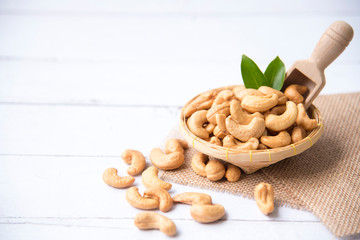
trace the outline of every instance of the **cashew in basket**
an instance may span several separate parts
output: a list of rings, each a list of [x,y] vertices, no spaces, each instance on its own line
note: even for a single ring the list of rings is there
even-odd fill
[[[190,212],[193,219],[198,222],[203,223],[208,223],[216,221],[222,218],[225,214],[225,210],[223,206],[218,204],[213,204],[215,205],[192,205],[190,208]]]
[[[159,203],[159,207],[160,211],[164,212],[168,212],[172,207],[173,203],[173,201],[169,193],[165,190],[161,188],[149,188],[144,191],[144,197],[147,198],[151,198],[157,200]]]
[[[139,228],[140,229],[158,229],[165,234],[169,236],[174,236],[176,233],[176,225],[168,218],[158,213],[154,212],[139,212],[135,217],[134,222],[135,226]]]
[[[218,160],[209,160],[205,167],[206,176],[209,180],[213,181],[217,181],[220,180],[224,177],[225,173],[225,168],[223,164],[223,163]]]
[[[249,124],[254,117],[263,118],[265,117],[260,113],[258,112],[251,114],[249,114],[242,109],[240,101],[233,99],[230,103],[230,113],[232,117],[237,123],[242,124]]]
[[[278,135],[274,136],[262,136],[260,139],[261,142],[265,145],[271,148],[274,148],[286,146],[290,144],[291,143],[291,139],[290,134],[286,131],[281,131]]]
[[[221,139],[225,137],[225,136],[231,134],[227,131],[226,126],[226,115],[222,114],[216,114],[216,121],[217,125],[214,130],[214,135],[219,138]]]
[[[203,193],[185,192],[187,193],[184,193],[178,194],[173,197],[173,201],[179,203],[183,203],[191,205],[196,204],[200,205],[209,204],[211,205],[212,203],[212,199],[210,195]]]
[[[190,131],[198,137],[202,138],[203,139],[208,139],[209,137],[209,132],[202,126],[208,121],[206,117],[208,111],[206,110],[199,110],[201,111],[197,111],[190,116],[187,121],[187,124]]]
[[[279,115],[283,114],[286,110],[286,105],[279,105],[269,110],[269,112],[270,114]]]
[[[206,163],[209,161],[208,156],[200,152],[199,152],[193,156],[192,159],[191,166],[194,172],[199,175],[205,177],[206,177],[206,173],[205,171]]]
[[[306,131],[310,131],[316,128],[317,126],[317,120],[315,119],[310,119],[303,104],[301,103],[297,105],[298,113],[297,117],[296,122],[297,125],[303,127]]]
[[[123,177],[118,176],[118,170],[114,168],[109,168],[105,170],[103,174],[103,181],[107,184],[113,187],[118,188],[125,188],[130,186],[134,183],[135,179],[135,178],[131,176],[127,176]]]
[[[211,138],[209,142],[216,145],[221,146],[222,146],[222,143],[220,139],[215,136],[211,137]]]
[[[297,126],[292,130],[291,139],[292,139],[292,143],[295,143],[305,138],[306,137],[306,133],[304,129],[302,127],[298,126]]]
[[[233,88],[233,92],[236,98],[236,94],[237,94],[241,91],[245,89],[246,89],[244,85],[238,85],[237,87]]]
[[[267,86],[262,86],[258,88],[258,91],[262,92],[265,95],[272,94],[276,94],[278,97],[278,105],[280,105],[285,104],[288,100],[288,99],[284,93],[282,92]]]
[[[236,122],[232,117],[233,116],[229,116],[226,120],[226,127],[230,134],[241,141],[247,142],[249,139],[253,137],[258,138],[262,135],[265,129],[265,123],[264,119],[256,117],[252,119],[250,123],[247,125],[242,125]]]
[[[279,115],[269,114],[265,119],[265,124],[268,129],[275,131],[280,131],[284,130],[288,128],[295,123],[296,119],[298,115],[298,109],[295,103],[289,100],[286,104],[286,110],[283,114]]]
[[[187,142],[185,140],[177,139],[168,139],[165,145],[165,153],[167,154],[175,152],[179,152],[184,153],[184,148],[185,150],[188,146]]]
[[[230,114],[230,102],[228,101],[220,104],[214,105],[209,109],[207,114],[206,117],[209,122],[213,124],[216,124],[216,115],[219,114],[223,114],[227,116]]]
[[[134,176],[142,172],[144,169],[146,165],[146,163],[145,158],[142,153],[136,150],[135,150],[128,149],[123,152],[122,157],[123,159],[126,164],[132,164],[128,167],[127,172],[128,174]]]
[[[183,111],[185,117],[189,117],[190,116],[195,112],[200,110],[209,109],[213,103],[217,94],[217,91],[213,90],[211,90],[204,93],[203,93],[197,97],[190,103],[186,106],[185,107]]]
[[[301,103],[304,101],[304,97],[302,95],[309,89],[305,86],[304,86],[296,84],[291,84],[293,85],[289,85],[285,90],[284,93],[290,101],[292,101],[297,104]]]
[[[239,180],[241,175],[241,171],[240,168],[232,164],[228,163],[227,165],[227,169],[225,174],[225,178],[230,182],[235,182]]]
[[[267,146],[262,143],[259,143],[257,150],[265,150],[269,148],[265,147]]]
[[[238,141],[231,135],[227,135],[223,140],[223,146],[227,148],[230,148],[238,150],[255,150],[257,149],[259,144],[259,140],[256,138],[250,138],[247,142],[243,143],[239,141]]]
[[[267,215],[272,212],[273,212],[274,208],[274,190],[272,186],[270,184],[262,182],[255,187],[254,196],[257,204],[260,210],[266,215]]]
[[[143,209],[147,209],[145,210],[152,209],[156,209],[159,207],[159,203],[156,199],[146,198],[142,197],[138,191],[138,188],[136,187],[130,187],[126,192],[126,200],[127,200],[129,204],[136,208]]]
[[[206,130],[209,134],[213,132],[216,126],[216,124],[211,123],[207,123],[209,124],[206,124],[205,128]]]
[[[184,153],[182,152],[175,152],[167,154],[166,154],[159,148],[155,148],[151,151],[150,155],[150,159],[153,164],[154,165],[158,168],[162,170],[172,170],[178,168],[183,164],[184,160]]]
[[[252,113],[259,112],[264,112],[270,109],[278,104],[278,96],[275,94],[268,94],[270,95],[260,96],[246,95],[242,101],[241,103],[241,107],[246,110]]]
[[[167,190],[167,191],[171,189],[172,185],[169,183],[162,180],[158,178],[158,172],[159,172],[157,168],[153,166],[151,166],[144,171],[143,170],[142,177],[142,182],[146,188],[158,187]]]
[[[249,95],[256,96],[262,96],[266,95],[261,92],[255,89],[254,89],[248,88],[250,89],[245,89],[239,90],[241,89],[234,91],[235,89],[233,90],[236,98],[241,101],[243,100],[245,96]]]

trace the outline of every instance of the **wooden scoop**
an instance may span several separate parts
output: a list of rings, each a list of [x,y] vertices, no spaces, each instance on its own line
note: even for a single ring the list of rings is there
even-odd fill
[[[310,106],[313,101],[318,95],[325,85],[326,82],[324,72],[325,68],[337,58],[341,54],[351,41],[354,33],[352,27],[347,23],[343,21],[337,21],[332,23],[322,36],[316,46],[312,54],[308,60],[300,60],[295,62],[287,72],[287,76],[284,83],[283,90],[288,86],[292,84],[298,84],[307,86],[309,91],[304,96],[304,104],[306,109]]]

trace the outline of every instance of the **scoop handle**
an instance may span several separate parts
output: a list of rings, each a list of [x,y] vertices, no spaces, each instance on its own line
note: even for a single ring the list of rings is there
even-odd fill
[[[324,71],[326,67],[336,59],[344,50],[349,44],[353,37],[354,33],[353,28],[347,23],[343,21],[337,21],[332,23],[321,37],[315,48],[312,53],[312,54],[309,60],[316,63],[320,71]]]

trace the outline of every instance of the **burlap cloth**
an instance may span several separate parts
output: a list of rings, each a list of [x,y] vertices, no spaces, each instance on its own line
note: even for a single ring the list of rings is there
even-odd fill
[[[181,168],[173,171],[161,171],[160,178],[181,184],[239,195],[249,198],[253,198],[254,186],[263,181],[270,183],[275,188],[275,200],[277,205],[284,205],[299,209],[308,210],[317,216],[320,220],[335,236],[340,237],[360,233],[360,125],[360,92],[350,94],[328,95],[319,96],[314,103],[320,111],[323,117],[325,130],[319,141],[306,151],[296,156],[284,160],[249,175],[243,173],[239,182],[231,183],[224,180],[217,182],[212,182],[195,174],[190,165],[192,155],[197,151],[191,147],[186,151],[185,162]],[[177,129],[170,133],[167,138],[181,137]]]

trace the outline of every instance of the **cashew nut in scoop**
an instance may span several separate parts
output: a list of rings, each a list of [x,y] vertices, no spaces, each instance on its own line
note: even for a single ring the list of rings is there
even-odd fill
[[[217,94],[217,91],[213,90],[211,90],[204,93],[203,93],[197,97],[190,103],[186,106],[185,107],[183,111],[185,117],[189,117],[190,116],[195,112],[200,110],[209,109],[212,105],[214,101]]]
[[[199,152],[193,156],[192,159],[191,166],[194,172],[199,175],[205,177],[206,177],[205,166],[206,168],[206,163],[207,163],[209,159],[208,156],[200,152]]]
[[[179,152],[184,153],[184,149],[188,148],[188,145],[186,141],[181,139],[168,139],[165,145],[165,153],[167,154],[175,152]]]
[[[144,197],[147,198],[151,198],[157,200],[159,203],[159,207],[160,211],[165,212],[167,212],[172,208],[173,204],[173,200],[169,193],[165,190],[161,188],[149,188],[144,191]]]
[[[264,118],[264,117],[261,113],[257,112],[252,114],[249,114],[242,109],[240,101],[233,99],[230,103],[230,113],[233,119],[240,124],[242,124],[246,125],[250,123],[252,119],[256,117],[260,118]]]
[[[260,139],[261,143],[271,148],[274,148],[286,146],[290,144],[291,142],[291,138],[290,134],[286,131],[281,131],[278,135],[274,136],[262,136]]]
[[[232,164],[228,163],[227,166],[226,172],[225,174],[225,178],[230,182],[235,182],[239,180],[241,175],[241,171],[240,168]]]
[[[225,168],[223,164],[223,163],[218,160],[211,160],[206,164],[205,169],[206,176],[209,180],[213,181],[217,181],[220,180],[224,177],[225,173]]]
[[[153,164],[153,165],[162,170],[171,170],[179,168],[183,163],[184,161],[184,153],[182,152],[175,152],[167,154],[166,154],[159,148],[155,148],[151,151],[150,155],[150,159]]]
[[[142,177],[142,182],[146,188],[151,188],[156,187],[161,188],[167,190],[167,191],[171,189],[172,185],[169,183],[162,180],[158,178],[158,173],[159,171],[156,167],[152,166],[151,166],[144,171],[143,170]]]
[[[193,219],[198,222],[203,223],[207,223],[214,222],[222,218],[225,214],[225,210],[223,206],[218,204],[213,204],[215,205],[192,205],[190,208],[190,213]]]
[[[191,205],[196,204],[200,205],[207,204],[212,204],[212,199],[210,195],[203,193],[188,192],[184,193],[178,194],[173,197],[173,201],[178,203],[182,203]]]
[[[233,136],[229,135],[223,139],[223,147],[239,150],[254,150],[258,149],[259,141],[257,138],[251,138],[246,142],[243,143],[235,139]]]
[[[281,115],[269,114],[265,119],[265,124],[267,128],[273,131],[280,131],[284,130],[288,128],[295,123],[296,120],[298,115],[298,109],[295,103],[289,100],[286,104],[286,111],[282,114]]]
[[[118,170],[114,168],[109,168],[105,170],[103,174],[103,181],[107,184],[115,188],[125,188],[130,186],[134,183],[135,179],[135,178],[131,176],[127,176],[123,177],[118,176]]]
[[[306,86],[304,86],[296,84],[291,84],[293,85],[289,85],[285,90],[284,93],[290,101],[292,101],[297,104],[301,103],[304,101],[304,97],[301,95],[305,94],[308,89]]]
[[[304,129],[301,127],[300,126],[296,126],[292,131],[291,137],[292,143],[295,143],[300,141],[306,137],[306,133]]]
[[[288,99],[284,93],[282,92],[267,86],[262,86],[258,88],[258,91],[262,92],[265,95],[272,94],[276,94],[278,97],[278,105],[280,105],[285,104],[288,100]]]
[[[254,196],[254,197],[259,208],[265,215],[267,215],[272,212],[273,212],[274,208],[274,190],[272,186],[270,184],[262,182],[255,187]]]
[[[209,137],[209,132],[202,126],[208,121],[206,117],[208,111],[206,110],[201,110],[194,113],[188,118],[187,123],[189,130],[198,137],[204,139],[208,139]]]
[[[256,96],[262,96],[266,95],[261,92],[255,89],[250,89],[250,88],[248,89],[244,89],[240,90],[240,89],[236,91],[233,90],[236,98],[241,101],[243,100],[245,96],[249,95]]]
[[[140,229],[157,229],[159,230],[168,236],[174,236],[176,233],[176,226],[173,221],[172,221],[168,218],[158,213],[154,212],[139,212],[135,217],[134,222],[135,226],[139,228]]]
[[[301,103],[297,105],[298,113],[297,117],[296,122],[297,125],[303,127],[306,131],[310,131],[316,128],[317,126],[317,120],[315,119],[310,119],[303,104]]]
[[[246,110],[252,113],[259,112],[264,112],[270,109],[278,104],[278,96],[275,94],[268,94],[270,95],[260,96],[246,95],[243,99],[241,103],[241,107]]]
[[[137,187],[130,187],[126,192],[126,199],[130,205],[131,204],[134,207],[140,209],[144,209],[146,210],[151,209],[156,209],[159,207],[159,203],[157,200],[149,198],[145,198],[141,196],[139,192]]]
[[[249,139],[253,137],[258,138],[262,135],[265,129],[265,123],[264,119],[256,117],[252,119],[250,123],[247,125],[242,125],[236,122],[232,117],[233,116],[229,116],[226,120],[226,127],[230,134],[241,141],[245,142],[249,140]]]
[[[136,150],[127,149],[122,153],[122,157],[125,163],[128,164],[132,164],[128,167],[127,172],[128,174],[134,176],[142,172],[144,169],[146,165],[145,157],[144,157],[142,153]]]

